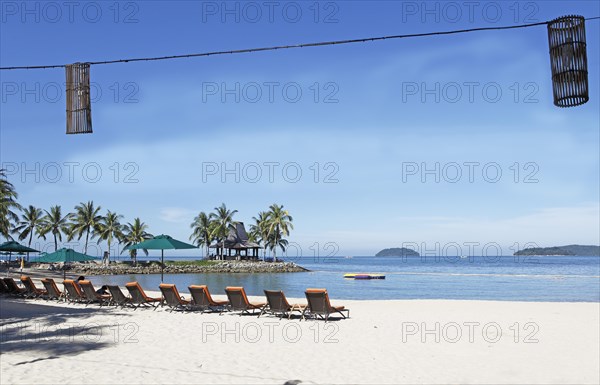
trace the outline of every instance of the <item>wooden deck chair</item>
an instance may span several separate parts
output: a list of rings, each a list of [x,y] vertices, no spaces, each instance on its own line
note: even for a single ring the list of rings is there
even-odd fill
[[[264,290],[265,295],[267,299],[267,306],[263,307],[263,308],[259,316],[265,313],[269,313],[275,315],[279,315],[280,320],[283,316],[287,316],[289,320],[290,319],[294,311],[299,312],[302,318],[305,309],[307,305],[297,304],[290,304],[287,300],[285,295],[283,291],[276,291]]]
[[[308,289],[304,292],[308,302],[308,306],[304,311],[305,315],[308,311],[308,315],[314,318],[320,318],[328,321],[331,314],[338,313],[344,318],[349,318],[349,309],[347,309],[343,306],[332,306],[330,303],[329,297],[326,289]],[[343,315],[345,311],[347,315]]]
[[[0,279],[0,294],[9,294],[10,292],[3,279]]]
[[[70,279],[67,279],[63,281],[65,297],[67,301],[71,302],[75,302],[80,303],[88,301],[82,292],[80,287],[75,281]]]
[[[47,293],[45,297],[50,300],[55,299],[59,300],[64,299],[64,295],[58,288],[55,281],[53,279],[49,278],[43,278],[41,281],[45,288]]]
[[[31,278],[31,277],[23,275],[20,279],[26,290],[25,294],[27,298],[38,298],[47,294],[47,291],[42,289],[38,289],[35,285]]]
[[[110,293],[111,297],[109,301],[109,305],[119,306],[124,307],[128,306],[135,307],[132,303],[130,297],[125,296],[118,285],[106,285]]]
[[[79,284],[86,299],[85,301],[87,304],[94,303],[99,303],[100,306],[102,306],[109,303],[111,296],[108,294],[102,295],[97,293],[92,283],[88,280],[80,280]]]
[[[162,302],[162,298],[156,298],[148,297],[138,282],[130,282],[125,285],[129,292],[131,296],[131,302],[134,306],[134,310],[141,306],[152,306],[155,310],[158,305]]]
[[[9,292],[9,294],[14,295],[21,296],[25,295],[26,291],[26,289],[19,287],[13,278],[8,277],[4,277],[3,280]]]
[[[63,289],[64,287],[63,293],[65,300],[69,302],[75,302],[79,303],[87,301],[83,293],[79,284],[75,281],[71,279],[67,279],[63,281]]]
[[[240,311],[240,316],[243,314],[253,314],[257,310],[261,311],[264,306],[266,306],[266,303],[258,302],[250,302],[247,297],[247,296],[243,287],[227,287],[225,290],[227,294],[229,301],[229,308],[233,311]]]
[[[190,305],[191,301],[183,298],[179,293],[175,284],[160,284],[159,287],[162,293],[165,302],[171,312],[174,310],[190,310]]]
[[[207,311],[221,311],[226,310],[229,301],[225,300],[214,300],[211,295],[206,285],[192,285],[188,287],[188,289],[192,297],[191,309],[198,309],[202,312]]]

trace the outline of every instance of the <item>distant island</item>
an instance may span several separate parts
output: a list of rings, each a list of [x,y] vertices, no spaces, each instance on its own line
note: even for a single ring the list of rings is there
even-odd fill
[[[586,245],[569,245],[565,246],[558,246],[542,248],[529,248],[517,251],[514,255],[517,256],[545,255],[568,256],[600,256],[600,246]]]
[[[408,256],[419,256],[421,255],[417,252],[411,249],[405,248],[390,248],[382,250],[375,255],[376,257],[380,257],[401,256],[399,257]]]

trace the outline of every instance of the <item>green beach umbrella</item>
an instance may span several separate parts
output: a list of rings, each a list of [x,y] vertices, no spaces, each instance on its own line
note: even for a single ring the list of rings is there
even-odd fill
[[[43,256],[36,259],[35,262],[38,263],[58,263],[81,262],[97,260],[100,258],[94,257],[74,251],[74,249],[62,248],[52,253],[48,253]],[[64,270],[64,277],[66,277],[66,270]]]
[[[8,252],[9,258],[10,261],[10,256],[12,252],[19,253],[34,252],[38,252],[38,250],[33,249],[29,247],[22,245],[19,243],[15,241],[8,241],[1,244],[0,245],[0,251],[4,252]],[[10,267],[10,265],[7,270],[7,274],[8,274]]]
[[[10,253],[14,252],[19,253],[19,252],[23,253],[30,252],[38,252],[38,250],[33,249],[29,247],[22,245],[19,243],[15,241],[9,241],[1,244],[0,245],[0,251],[8,252]]]
[[[175,239],[167,235],[159,235],[144,241],[137,244],[132,245],[125,248],[127,250],[136,249],[157,250],[161,250],[161,282],[163,281],[164,273],[163,275],[164,265],[164,249],[190,249],[198,247]]]

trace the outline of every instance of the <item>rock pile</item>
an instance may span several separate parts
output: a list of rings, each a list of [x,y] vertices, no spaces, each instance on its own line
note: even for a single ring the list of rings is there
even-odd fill
[[[204,265],[191,264],[165,264],[164,271],[165,274],[215,273],[281,273],[304,272],[308,270],[292,262],[279,262],[273,263],[258,261],[249,262],[247,261],[216,261],[212,263]],[[134,274],[157,274],[161,272],[161,267],[159,262],[155,262],[148,264],[140,264],[135,267],[125,263],[112,263],[108,266],[89,264],[73,264],[71,271],[84,275],[111,275]]]

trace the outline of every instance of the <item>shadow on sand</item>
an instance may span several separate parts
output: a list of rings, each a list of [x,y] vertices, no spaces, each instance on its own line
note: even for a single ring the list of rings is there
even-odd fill
[[[14,298],[0,298],[0,354],[13,353],[26,353],[28,360],[14,364],[19,365],[37,361],[57,358],[64,355],[71,355],[86,351],[101,349],[111,346],[119,342],[118,324],[102,320],[102,325],[89,319],[102,313],[108,316],[128,316],[120,312],[116,312],[112,309],[101,309],[96,306],[83,307],[67,306],[51,306],[34,303],[30,300]]]

